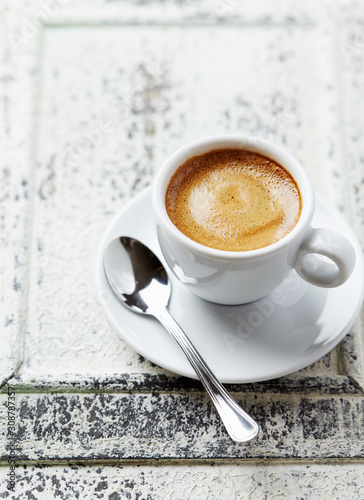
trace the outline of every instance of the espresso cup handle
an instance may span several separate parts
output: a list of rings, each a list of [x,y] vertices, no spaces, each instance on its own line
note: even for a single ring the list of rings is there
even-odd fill
[[[311,231],[299,248],[294,267],[300,276],[308,282],[321,287],[330,288],[336,287],[342,284],[348,279],[352,272],[355,264],[356,255],[353,247],[346,237],[332,230],[320,228],[312,228]]]

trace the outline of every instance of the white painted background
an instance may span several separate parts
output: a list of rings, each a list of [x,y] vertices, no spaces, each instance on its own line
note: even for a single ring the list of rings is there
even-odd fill
[[[2,382],[16,373],[15,385],[30,395],[19,395],[19,403],[28,398],[34,408],[39,400],[35,387],[46,383],[50,392],[64,383],[80,388],[92,379],[105,380],[127,372],[137,380],[167,373],[143,359],[121,341],[108,323],[96,295],[94,269],[98,243],[113,215],[135,194],[151,183],[162,161],[179,146],[198,136],[230,131],[252,133],[284,145],[306,166],[318,193],[346,215],[363,244],[364,211],[364,99],[364,6],[360,1],[321,2],[218,0],[211,2],[62,1],[40,2],[17,0],[0,5],[1,46],[0,87],[1,106],[0,137],[1,142],[0,217],[1,324],[8,326],[1,331],[0,372]],[[19,473],[18,494],[35,490],[38,479],[44,488],[36,498],[52,498],[51,476],[58,478],[62,491],[73,481],[82,498],[104,498],[124,488],[134,498],[172,498],[329,498],[364,498],[361,443],[354,440],[345,445],[347,461],[325,463],[309,444],[314,462],[295,462],[288,456],[272,463],[236,462],[233,458],[212,467],[208,461],[187,465],[183,460],[159,465],[88,465],[77,470],[52,463],[61,443],[36,443],[30,439],[24,447],[35,461],[41,450],[50,468],[39,470],[36,464]],[[361,315],[351,333],[350,339],[312,366],[287,378],[288,382],[308,378],[341,380],[347,374],[362,383],[363,340]],[[274,400],[299,401],[301,396],[265,394],[259,396],[262,403]],[[95,490],[102,474],[111,478],[101,497]],[[362,394],[340,396],[359,407]],[[6,491],[6,466],[4,462],[0,491]],[[302,437],[298,422],[289,442]],[[0,423],[5,428],[5,413],[3,404]],[[335,437],[327,442],[327,450],[335,446]],[[199,446],[205,450],[208,432]],[[126,486],[126,478],[132,478],[134,487]],[[307,398],[319,398],[316,390]],[[267,443],[266,456],[273,450]],[[160,451],[163,441],[154,444]]]

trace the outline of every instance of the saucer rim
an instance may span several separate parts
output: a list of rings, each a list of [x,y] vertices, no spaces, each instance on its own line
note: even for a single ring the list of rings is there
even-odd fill
[[[250,378],[230,378],[227,376],[219,376],[220,381],[224,383],[239,384],[262,382],[275,379],[289,375],[305,368],[317,361],[337,346],[342,339],[347,335],[354,324],[357,318],[363,303],[364,297],[364,279],[361,283],[361,289],[355,290],[355,295],[357,298],[356,305],[352,313],[348,318],[344,326],[338,334],[332,336],[328,342],[314,351],[314,356],[302,358],[302,363],[295,363],[283,370],[267,376]],[[140,344],[133,342],[127,334],[117,322],[107,307],[99,297],[102,306],[110,323],[126,344],[139,354],[149,361],[155,364],[159,367],[176,375],[194,379],[198,378],[190,365],[186,365],[187,369],[179,366],[171,366],[164,360],[151,354],[143,348]],[[123,207],[116,213],[107,226],[100,242],[96,260],[96,282],[98,293],[103,285],[100,281],[103,271],[102,258],[103,250],[108,240],[108,236],[113,227],[122,217],[124,213],[132,209],[133,205],[137,205],[141,203],[145,197],[151,204],[151,186],[148,186],[127,201]],[[353,273],[357,272],[360,267],[364,276],[364,261],[362,248],[350,224],[341,213],[320,196],[316,194],[316,202],[315,213],[320,205],[324,210],[341,219],[347,230],[351,233],[349,238],[355,249],[357,257]],[[334,289],[326,289],[328,293]],[[176,280],[176,286],[181,286]]]

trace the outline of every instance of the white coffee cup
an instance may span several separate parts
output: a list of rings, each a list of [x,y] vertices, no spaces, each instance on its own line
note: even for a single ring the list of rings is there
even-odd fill
[[[312,228],[311,224],[315,208],[315,196],[312,184],[303,166],[292,156],[280,147],[259,138],[240,135],[222,135],[203,138],[186,145],[178,150],[167,159],[160,169],[155,180],[152,192],[152,204],[159,243],[166,262],[173,273],[195,295],[216,303],[230,305],[247,303],[262,298],[271,292],[286,278],[293,267],[303,279],[315,285],[328,288],[339,286],[347,280],[353,270],[355,262],[355,252],[350,242],[341,234],[326,228]],[[300,218],[294,228],[285,236],[277,242],[265,247],[247,251],[228,251],[211,248],[198,243],[185,235],[173,224],[167,213],[165,202],[166,193],[170,180],[178,168],[188,159],[215,149],[238,148],[258,153],[273,160],[285,168],[295,180],[301,195],[302,206]]]

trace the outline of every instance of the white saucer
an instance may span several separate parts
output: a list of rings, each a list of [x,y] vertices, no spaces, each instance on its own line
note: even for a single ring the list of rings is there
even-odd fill
[[[352,242],[357,254],[356,266],[350,279],[343,286],[333,289],[324,289],[307,284],[293,271],[284,283],[269,296],[251,304],[240,306],[222,306],[210,303],[196,297],[186,290],[170,272],[173,291],[169,310],[198,349],[220,381],[226,383],[244,383],[261,381],[286,375],[310,365],[331,350],[348,332],[353,324],[362,304],[364,291],[363,253],[355,234],[340,213],[318,198],[313,227],[329,227],[342,233]],[[181,375],[196,378],[194,371],[180,349],[160,324],[153,318],[134,313],[119,303],[111,291],[104,275],[102,260],[103,250],[108,242],[121,235],[137,238],[152,249],[163,260],[155,233],[149,187],[127,204],[114,218],[105,232],[98,254],[96,276],[99,296],[111,323],[120,334],[123,340],[140,354],[157,365]]]

